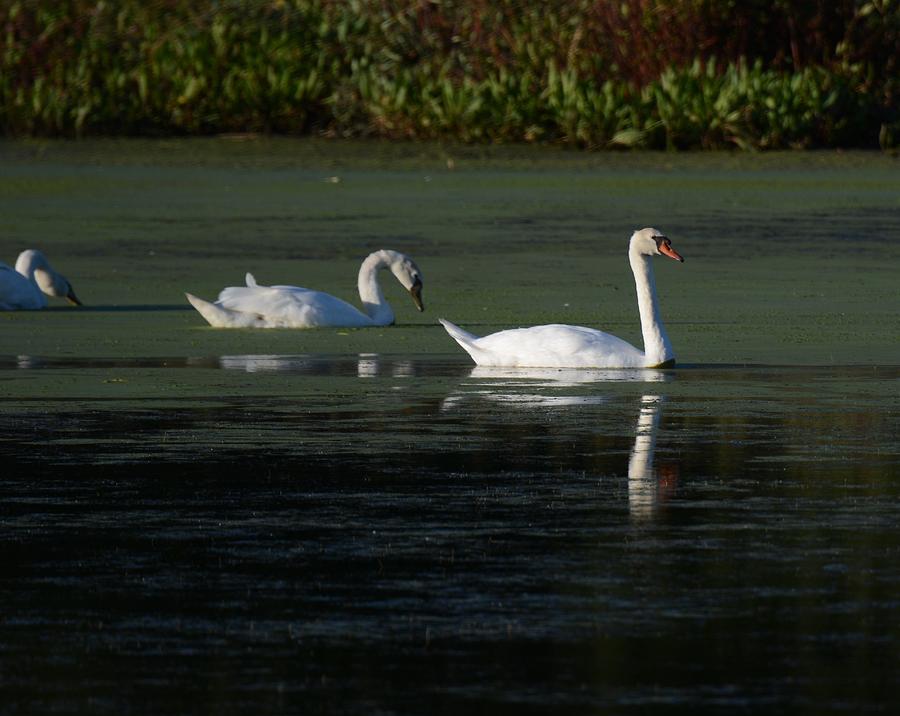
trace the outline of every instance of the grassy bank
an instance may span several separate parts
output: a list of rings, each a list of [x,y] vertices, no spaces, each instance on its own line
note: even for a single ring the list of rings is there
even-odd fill
[[[891,147],[900,139],[897,45],[900,40],[900,1],[804,3],[787,0],[750,7],[722,0],[631,0],[623,3],[565,2],[552,4],[473,0],[462,2],[338,2],[331,0],[138,1],[34,0],[0,7],[0,129],[13,136],[145,135],[258,132],[480,141],[548,141],[592,147],[627,146],[682,148]]]

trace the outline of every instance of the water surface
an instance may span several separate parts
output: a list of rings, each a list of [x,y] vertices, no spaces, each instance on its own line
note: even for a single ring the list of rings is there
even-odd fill
[[[893,713],[899,708],[900,446],[898,442],[900,182],[896,157],[868,153],[764,155],[583,154],[548,150],[280,141],[0,143],[0,246],[5,262],[25,247],[43,248],[88,305],[0,315],[0,549],[0,673],[2,713],[534,713]],[[663,315],[680,363],[668,371],[495,371],[475,369],[435,321],[444,316],[477,333],[550,321],[599,326],[635,343],[641,338],[624,248],[630,231],[646,224],[665,230],[687,262],[656,263]],[[184,290],[209,298],[251,270],[265,283],[298,283],[352,299],[359,260],[381,246],[408,251],[424,270],[426,313],[419,315],[398,285],[384,283],[399,324],[372,330],[226,331],[209,329],[183,299]]]
[[[689,366],[669,371],[483,371],[459,359],[366,356],[242,355],[176,360],[9,360],[0,365],[0,381],[13,392],[42,382],[41,398],[20,397],[0,415],[4,461],[4,681],[21,710],[157,712],[213,703],[223,712],[293,709],[399,713],[478,711],[681,713],[696,711],[878,712],[897,702],[900,463],[896,401],[900,368]],[[90,383],[107,388],[86,396]]]

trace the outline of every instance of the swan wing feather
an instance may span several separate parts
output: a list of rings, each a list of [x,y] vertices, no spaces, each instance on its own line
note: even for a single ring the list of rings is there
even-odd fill
[[[0,310],[28,310],[44,308],[47,304],[47,299],[34,284],[17,271],[5,264],[0,264]]]
[[[219,295],[217,304],[228,310],[254,314],[260,317],[262,325],[269,327],[280,327],[303,328],[322,326],[358,327],[372,325],[371,319],[349,303],[327,293],[291,286],[249,286],[245,287],[226,287]]]

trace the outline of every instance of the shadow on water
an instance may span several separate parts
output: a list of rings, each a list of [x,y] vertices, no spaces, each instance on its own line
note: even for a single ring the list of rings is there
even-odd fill
[[[179,684],[178,690],[149,688],[131,713],[183,710],[215,699],[224,712],[296,709],[369,712],[389,697],[391,713],[515,712],[716,713],[765,710],[826,713],[878,710],[897,697],[900,631],[896,625],[900,505],[900,427],[894,405],[900,367],[692,366],[662,371],[503,371],[474,368],[459,357],[256,355],[134,360],[19,357],[0,358],[4,578],[4,683],[13,699],[39,693],[57,712],[90,702],[101,712],[121,712],[116,683],[142,683],[150,665],[156,683]]]
[[[48,306],[42,310],[45,312],[63,312],[76,311],[80,313],[117,313],[140,312],[174,312],[189,311],[194,309],[190,305],[170,304],[139,304],[127,305],[123,304],[95,305],[86,304],[77,307],[56,305],[52,306]]]

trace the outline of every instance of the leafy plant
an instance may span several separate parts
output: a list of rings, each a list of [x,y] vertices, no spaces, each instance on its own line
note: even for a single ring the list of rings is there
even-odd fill
[[[469,0],[451,3],[434,0],[118,0],[15,0],[0,7],[0,129],[8,135],[198,134],[241,131],[497,141],[552,141],[588,147],[753,148],[892,145],[900,134],[898,46],[900,42],[900,0],[772,0],[768,3],[741,3],[736,0],[626,0],[614,3],[573,0],[550,4],[517,0]]]

